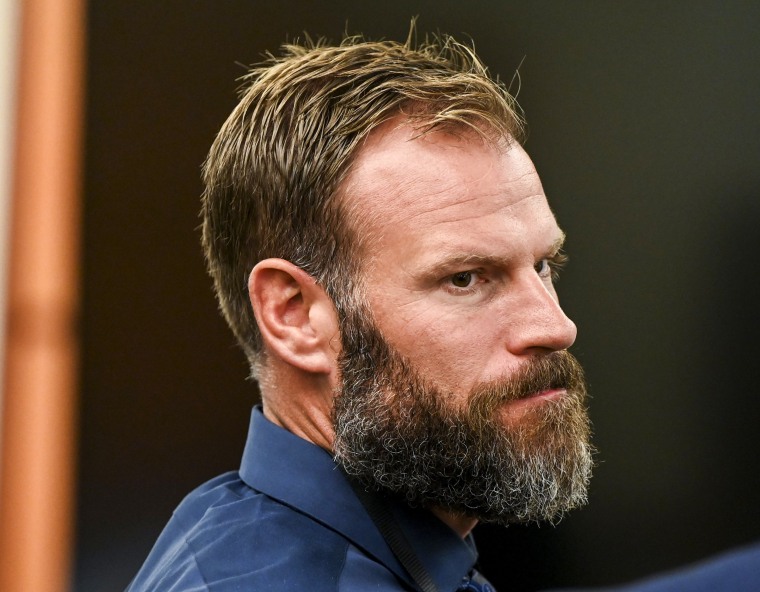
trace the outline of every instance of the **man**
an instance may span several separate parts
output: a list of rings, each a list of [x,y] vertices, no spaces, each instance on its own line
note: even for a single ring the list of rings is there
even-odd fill
[[[490,587],[474,569],[476,553],[470,532],[478,520],[502,523],[554,520],[585,501],[592,463],[582,370],[567,350],[577,331],[559,306],[553,282],[562,263],[563,234],[550,209],[534,167],[519,142],[523,125],[514,99],[489,74],[470,49],[446,38],[420,46],[349,38],[339,47],[285,46],[282,55],[251,71],[238,104],[215,140],[204,168],[203,245],[222,311],[247,356],[260,387],[263,407],[255,409],[240,471],[221,476],[190,494],[177,510],[129,590],[486,590]]]

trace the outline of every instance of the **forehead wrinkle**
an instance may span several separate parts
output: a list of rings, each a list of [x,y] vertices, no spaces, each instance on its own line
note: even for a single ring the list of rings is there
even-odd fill
[[[433,199],[438,195],[448,192],[444,189],[438,192],[428,194],[424,196],[420,196],[416,201],[425,204],[422,208],[417,208],[414,213],[405,212],[399,209],[396,216],[407,220],[415,220],[430,214],[444,214],[449,210],[463,206],[469,203],[475,202],[482,198],[476,196],[460,199],[453,202],[449,200],[449,203],[442,203]],[[438,223],[454,223],[464,221],[473,218],[481,217],[478,215],[471,215],[463,216],[459,215],[455,219],[449,220],[439,220]]]
[[[413,220],[429,214],[442,214],[439,218],[443,218],[447,210],[451,209],[484,199],[487,196],[476,196],[440,206],[431,205],[431,207],[411,215],[400,211],[396,217],[405,220]],[[541,200],[545,200],[545,196],[541,193],[525,196],[516,201],[495,206],[493,210],[487,215],[501,215],[508,219],[511,217],[509,213],[523,204],[537,199]],[[439,219],[435,221],[435,225],[441,225],[460,224],[472,220],[481,220],[484,216],[483,212],[471,212],[465,209],[465,212],[457,212],[457,214],[449,219]],[[550,210],[547,217],[554,219],[553,215]]]
[[[433,178],[415,177],[402,184],[398,184],[398,195],[402,205],[423,204],[423,208],[410,216],[406,214],[404,218],[413,218],[432,212],[440,212],[482,200],[491,201],[498,210],[509,210],[528,200],[535,199],[546,199],[535,169],[521,170],[516,175],[514,170],[501,168],[500,173],[508,170],[511,174],[507,179],[498,179],[494,188],[487,178],[497,165],[490,160],[486,169],[479,175],[471,179],[453,178],[444,186],[440,186],[441,178]],[[509,200],[513,195],[518,195],[524,191],[529,193],[516,200]],[[486,182],[486,187],[481,186],[481,181]],[[431,185],[438,188],[431,192]],[[498,202],[507,202],[497,207]],[[427,200],[430,205],[424,206]],[[436,199],[441,195],[443,199]],[[421,191],[416,190],[421,186]]]
[[[439,159],[427,151],[421,155],[418,168],[419,174],[413,174],[415,160],[406,160],[408,167],[399,170],[399,161],[387,158],[393,146],[384,146],[387,133],[369,136],[343,187],[344,200],[353,214],[353,226],[362,235],[363,251],[367,261],[374,259],[372,244],[378,245],[389,233],[405,232],[404,227],[417,234],[423,225],[428,227],[427,232],[435,232],[434,227],[453,224],[469,224],[485,216],[500,215],[507,219],[511,210],[531,201],[546,199],[536,172],[529,160],[514,167],[502,158],[510,151],[502,152],[500,157],[481,160],[482,166],[465,168],[457,162],[447,158]],[[469,149],[473,144],[446,145],[426,137],[422,138],[404,138],[400,145],[423,144],[430,143],[433,149],[442,153]],[[367,151],[376,147],[380,149],[378,159]]]
[[[515,201],[500,204],[507,192],[498,190],[468,195],[460,195],[456,182],[431,192],[428,185],[424,184],[418,178],[409,182],[397,185],[401,203],[391,209],[390,216],[385,218],[385,221],[408,220],[414,220],[430,214],[440,214],[439,218],[445,218],[446,211],[465,208],[465,213],[457,212],[455,217],[448,220],[444,219],[436,220],[438,224],[458,223],[483,217],[483,212],[474,212],[470,214],[467,205],[485,200],[493,203],[493,215],[500,212],[506,213],[522,204],[536,199],[545,200],[545,196],[541,191],[521,197]],[[413,195],[414,187],[421,185],[427,190],[417,195]],[[374,217],[381,219],[378,212]],[[417,204],[416,208],[410,207]]]
[[[378,164],[358,178],[354,178],[357,201],[363,201],[370,208],[390,208],[396,218],[414,218],[432,211],[439,211],[465,204],[481,199],[493,197],[498,199],[501,192],[508,192],[500,189],[484,193],[474,193],[473,185],[478,185],[481,180],[487,177],[494,167],[493,163],[488,163],[488,168],[477,177],[464,180],[456,175],[453,179],[444,172],[434,171],[427,175],[408,176],[399,174],[395,167]],[[378,199],[378,196],[387,196],[391,199]],[[409,210],[417,210],[410,214]]]

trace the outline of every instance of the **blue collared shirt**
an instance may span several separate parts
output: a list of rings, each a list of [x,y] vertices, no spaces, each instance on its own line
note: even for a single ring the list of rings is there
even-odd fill
[[[258,407],[252,413],[250,429],[240,471],[219,476],[189,494],[174,513],[137,576],[128,588],[128,592],[235,592],[268,590],[326,592],[415,590],[410,578],[400,565],[328,452],[267,421]],[[425,568],[441,591],[455,591],[477,559],[471,538],[464,540],[429,512],[392,502],[393,515]]]

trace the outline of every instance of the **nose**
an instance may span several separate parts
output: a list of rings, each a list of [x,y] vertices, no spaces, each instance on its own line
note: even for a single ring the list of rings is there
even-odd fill
[[[527,272],[515,285],[516,294],[513,294],[507,315],[509,319],[507,330],[508,349],[515,355],[528,355],[568,349],[574,342],[577,335],[577,327],[560,307],[556,293],[551,285],[547,285],[544,281],[534,273]]]

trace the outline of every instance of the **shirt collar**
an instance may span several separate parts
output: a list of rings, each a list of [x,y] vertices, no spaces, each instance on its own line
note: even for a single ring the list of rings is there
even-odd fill
[[[410,578],[395,557],[328,452],[274,424],[265,418],[259,406],[252,413],[249,432],[241,465],[240,476],[247,485],[335,530],[382,563],[404,580],[410,583]],[[440,589],[455,589],[474,564],[477,556],[471,537],[464,540],[431,513],[393,500],[392,511],[398,523],[421,562]]]

